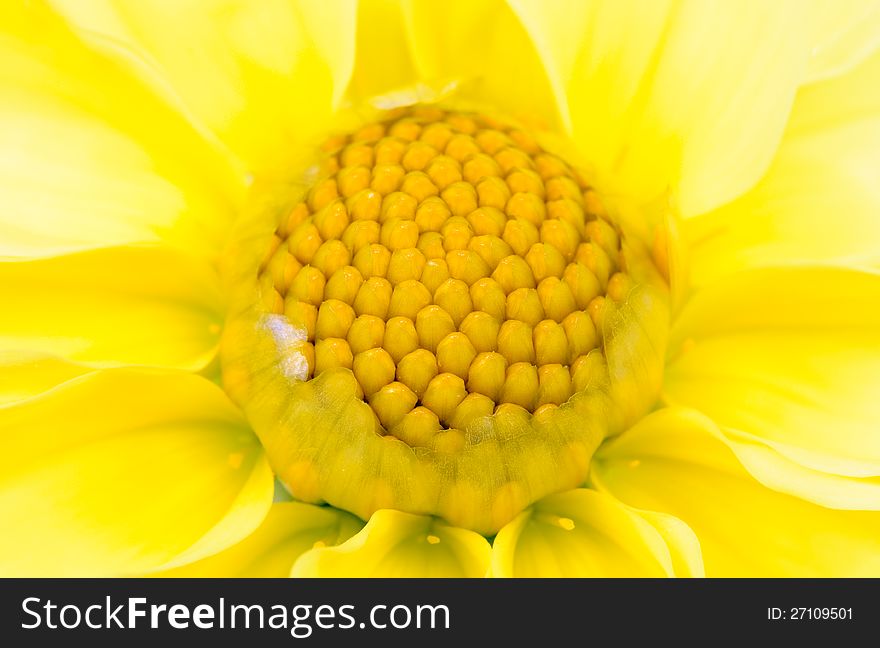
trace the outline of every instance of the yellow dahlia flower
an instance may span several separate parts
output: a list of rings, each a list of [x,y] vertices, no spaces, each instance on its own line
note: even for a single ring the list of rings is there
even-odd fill
[[[0,459],[0,570],[5,575],[584,576],[880,575],[880,15],[874,2],[362,1],[229,0],[4,2],[0,11],[0,428],[5,446]]]

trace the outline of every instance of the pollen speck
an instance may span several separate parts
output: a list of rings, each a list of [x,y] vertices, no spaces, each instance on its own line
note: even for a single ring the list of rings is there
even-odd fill
[[[567,531],[572,531],[575,527],[575,522],[569,518],[560,517],[557,521],[558,526]]]

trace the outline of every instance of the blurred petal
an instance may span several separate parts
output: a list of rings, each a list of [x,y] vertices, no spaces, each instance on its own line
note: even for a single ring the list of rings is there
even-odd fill
[[[0,349],[45,354],[94,366],[132,364],[198,370],[214,358],[219,342],[222,314],[219,280],[209,267],[177,252],[160,248],[108,248],[54,258],[16,262],[0,262],[0,303],[4,304],[4,316],[0,323]]]
[[[218,387],[199,377],[181,374],[104,371],[74,380],[41,397],[0,409],[0,427],[3,431],[4,452],[0,456],[0,512],[5,524],[0,544],[0,570],[4,575],[99,576],[143,573],[169,564],[202,558],[239,541],[258,526],[271,505],[273,479],[261,447],[238,412]]]
[[[757,181],[770,160],[780,139],[797,85],[803,77],[810,50],[812,8],[805,10],[801,3],[673,1],[660,2],[598,1],[545,2],[510,0],[546,63],[555,93],[567,108],[574,137],[586,159],[596,167],[600,188],[607,193],[621,193],[646,203],[673,188],[685,216],[700,214],[738,195]]]
[[[692,282],[705,284],[721,275],[749,267],[810,262],[851,264],[880,263],[880,183],[878,179],[878,152],[880,148],[880,55],[876,55],[845,75],[802,88],[797,95],[790,123],[777,155],[766,175],[751,191],[714,212],[686,222],[686,235],[692,246]]]
[[[481,577],[488,573],[491,549],[486,539],[470,530],[448,526],[434,518],[409,514],[394,510],[385,509],[375,512],[367,524],[359,533],[343,544],[335,547],[313,549],[297,559],[291,574],[295,577]]]
[[[296,559],[306,551],[315,547],[336,545],[347,540],[362,528],[363,522],[346,512],[329,507],[322,507],[296,502],[274,503],[260,526],[240,542],[212,556],[157,575],[165,577],[272,577],[279,578],[288,576]]]
[[[756,479],[769,488],[796,496],[830,508],[853,510],[880,510],[880,477],[853,477],[834,474],[810,468],[797,462],[797,452],[782,444],[766,441],[754,435],[750,435],[737,430],[724,429],[725,440],[745,467]]]
[[[813,40],[814,45],[808,71],[808,80],[815,81],[843,73],[877,50],[880,45],[880,4],[875,0],[823,0],[816,6],[814,27],[815,33]]]
[[[880,274],[828,268],[773,268],[740,273],[697,293],[682,312],[673,332],[664,392],[667,402],[693,407],[707,413],[720,427],[753,435],[793,461],[811,469],[855,477],[880,477],[880,400],[876,397],[880,364]]]
[[[359,102],[390,91],[411,86],[420,79],[410,52],[411,43],[407,35],[404,10],[397,0],[360,0],[357,7],[356,55],[349,93]]]
[[[0,406],[32,397],[67,381],[92,371],[90,367],[66,361],[54,356],[24,351],[0,351]]]
[[[559,109],[540,56],[515,14],[505,3],[492,1],[477,3],[461,0],[439,3],[428,0],[418,0],[407,7],[413,54],[421,78],[429,80],[455,79],[462,82],[462,95],[472,101],[487,103],[512,116],[526,120],[538,126],[556,126],[560,120]]]
[[[308,141],[326,125],[348,81],[353,63],[355,9],[352,0],[323,0],[319,2],[288,0],[186,0],[173,2],[141,2],[137,0],[52,0],[52,4],[78,28],[86,41],[101,48],[109,38],[122,43],[144,58],[179,96],[190,114],[214,133],[256,173],[282,169],[297,147]]]
[[[388,93],[395,98],[394,91],[402,91],[402,100],[433,99],[455,87],[455,98],[468,106],[499,111],[537,127],[558,127],[563,120],[539,56],[520,21],[503,0],[490,0],[482,2],[417,0],[401,4],[378,0],[367,0],[359,6],[358,59],[352,87],[356,101]]]
[[[699,540],[693,531],[681,520],[671,515],[658,512],[632,508],[629,508],[652,525],[665,541],[672,562],[673,574],[677,577],[704,577],[705,573]]]
[[[681,522],[660,514],[652,514],[647,518],[621,504],[608,495],[587,489],[577,489],[545,498],[503,528],[493,542],[492,570],[493,576],[512,577],[658,577],[675,575],[679,566],[683,569],[682,575],[692,575],[700,569],[699,545],[691,532]],[[671,547],[667,546],[667,540],[676,543],[675,556],[681,560],[674,567]]]
[[[699,538],[708,577],[744,576],[755,577],[840,577],[880,575],[880,512],[833,510],[766,488],[746,471],[726,443],[717,427],[706,417],[694,411],[674,408],[657,411],[600,449],[593,464],[592,482],[602,491],[608,492],[631,506],[665,512],[684,521]]]
[[[206,142],[196,130],[162,98],[138,80],[118,61],[89,51],[62,26],[31,3],[10,2],[0,9],[0,193],[4,197],[0,210],[0,258],[41,256],[116,244],[168,240],[198,251],[216,250],[243,189],[242,179],[233,173],[226,158]]]

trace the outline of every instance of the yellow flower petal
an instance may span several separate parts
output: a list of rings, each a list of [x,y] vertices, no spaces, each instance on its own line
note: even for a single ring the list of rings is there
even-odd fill
[[[685,233],[692,246],[692,280],[701,284],[742,268],[803,262],[880,263],[880,184],[877,180],[877,152],[880,148],[880,55],[876,55],[845,75],[806,87],[798,93],[789,125],[777,155],[764,178],[749,192],[714,212],[686,222]]]
[[[0,349],[47,354],[93,366],[132,364],[198,370],[214,358],[219,341],[222,310],[218,279],[210,269],[179,253],[159,248],[109,248],[60,257],[29,261],[0,263],[0,301],[4,306],[4,316],[0,323]]]
[[[77,27],[86,41],[100,47],[107,37],[120,41],[145,58],[180,97],[192,116],[211,130],[258,174],[270,169],[281,170],[300,146],[325,125],[346,85],[352,69],[354,41],[354,3],[348,0],[299,1],[189,0],[171,3],[133,0],[52,0],[52,4]]]
[[[797,452],[782,444],[770,442],[737,430],[723,429],[726,442],[746,469],[761,483],[774,490],[791,494],[830,508],[850,510],[880,510],[880,477],[849,477],[812,469],[794,461],[789,456],[797,458]]]
[[[811,469],[857,477],[880,476],[880,401],[877,397],[877,378],[880,368],[880,274],[841,269],[784,268],[739,273],[696,294],[683,311],[674,329],[664,390],[666,401],[701,409],[721,426],[756,436],[793,461]]]
[[[0,257],[42,256],[115,244],[169,240],[185,244],[189,250],[208,251],[216,248],[243,190],[242,177],[233,173],[227,158],[207,142],[167,101],[137,79],[118,62],[88,50],[35,3],[6,3],[0,11],[0,190]]]
[[[462,92],[470,101],[484,102],[504,110],[511,116],[552,126],[559,122],[558,106],[555,100],[539,55],[512,10],[502,2],[487,2],[475,3],[464,0],[440,3],[428,1],[416,2],[407,6],[410,40],[413,44],[413,56],[421,78],[431,80],[457,80],[463,84]]]
[[[512,2],[546,63],[556,95],[567,107],[575,139],[600,176],[600,188],[648,201],[672,187],[679,196],[684,215],[698,214],[729,200],[753,184],[768,164],[781,135],[796,86],[802,78],[810,50],[811,15],[801,3],[615,2],[530,2],[524,0]]]
[[[87,366],[69,362],[53,356],[42,354],[10,350],[0,352],[0,406],[5,405],[32,397],[67,381],[93,370]]]
[[[547,128],[558,126],[565,121],[549,84],[540,58],[519,20],[503,0],[473,3],[462,0],[441,3],[429,2],[400,3],[393,0],[367,0],[358,4],[357,33],[357,56],[348,95],[354,103],[371,102],[381,105],[403,105],[419,101],[432,101],[444,96],[446,102],[460,102],[464,106],[503,111],[507,115],[533,125]]]
[[[587,489],[578,489],[547,497],[522,514],[499,532],[493,544],[492,575],[506,577],[658,577],[675,575],[679,566],[686,576],[700,570],[699,547],[692,533],[681,522],[660,514],[650,514],[647,518],[621,504],[608,495]],[[674,552],[678,563],[674,566],[672,549],[667,544],[668,539],[679,545]]]
[[[596,486],[632,506],[666,512],[684,521],[698,535],[708,576],[778,576],[817,577],[878,576],[880,572],[880,512],[832,510],[764,487],[743,468],[715,425],[698,412],[674,408],[657,411],[624,434],[609,442],[597,454],[591,479]]]
[[[704,577],[705,573],[699,540],[693,530],[685,523],[674,516],[654,511],[649,511],[630,507],[630,509],[652,525],[663,538],[669,551],[673,569],[672,573],[677,577]]]
[[[491,550],[488,543],[482,536],[466,529],[447,526],[434,518],[409,514],[387,509],[375,512],[365,527],[356,535],[338,547],[313,549],[298,559],[291,574],[296,577],[482,577],[488,573]]]
[[[348,92],[359,101],[367,100],[377,95],[385,94],[392,90],[405,88],[416,83],[419,77],[410,54],[410,43],[406,36],[405,16],[401,4],[395,0],[370,0],[359,2],[357,9],[356,46],[357,54]]]
[[[76,379],[38,398],[0,409],[0,427],[4,432],[4,451],[0,455],[0,513],[5,525],[0,543],[0,573],[7,575],[97,576],[142,573],[182,561],[200,559],[240,540],[260,523],[272,503],[273,479],[260,446],[239,413],[216,385],[194,375],[104,371]]]
[[[814,27],[815,35],[813,39],[814,45],[808,71],[808,80],[813,81],[826,78],[842,73],[868,56],[880,46],[880,5],[874,0],[826,0],[816,6]]]
[[[348,513],[329,507],[322,507],[296,502],[282,502],[274,504],[260,526],[240,542],[217,554],[157,575],[172,577],[288,577],[296,559],[306,551],[318,546],[333,546],[347,540],[362,528],[363,522]]]

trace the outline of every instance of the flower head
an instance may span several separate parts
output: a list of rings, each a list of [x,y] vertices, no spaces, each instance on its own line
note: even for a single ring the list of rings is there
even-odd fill
[[[584,483],[591,455],[602,439],[617,433],[624,420],[643,413],[657,400],[668,319],[665,285],[643,246],[628,241],[580,175],[521,129],[477,115],[416,106],[366,125],[349,137],[335,137],[310,186],[292,205],[271,213],[265,237],[256,237],[257,256],[235,245],[233,284],[248,276],[241,302],[232,306],[221,353],[224,383],[259,435],[277,475],[297,500],[329,503],[367,518],[381,508],[436,515],[453,524],[493,535],[534,500]]]
[[[853,575],[880,571],[880,415],[875,398],[880,328],[876,178],[880,61],[872,38],[880,13],[874,4],[759,5],[496,2],[201,2],[178,5],[57,0],[3,9],[4,130],[0,137],[0,294],[6,310],[0,328],[0,422],[11,445],[0,462],[0,510],[10,527],[3,573],[266,575]]]

